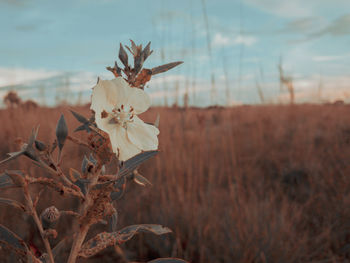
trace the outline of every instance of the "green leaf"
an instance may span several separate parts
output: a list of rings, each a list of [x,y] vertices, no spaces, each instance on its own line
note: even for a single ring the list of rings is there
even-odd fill
[[[24,205],[19,202],[15,200],[4,198],[0,198],[0,203],[6,204],[22,210],[22,211],[26,211],[26,209]]]
[[[0,240],[8,244],[12,247],[18,251],[24,252],[22,253],[26,255],[27,247],[24,241],[13,232],[4,226],[0,224]]]
[[[114,192],[111,193],[110,196],[113,202],[114,201],[118,200],[124,195],[126,188],[126,177],[124,176],[120,178],[114,183]]]
[[[148,263],[187,263],[187,261],[181,259],[175,258],[157,258],[159,259],[155,259],[151,261],[146,262]]]
[[[0,177],[0,188],[3,188],[15,186],[15,185],[9,176],[5,173],[3,174],[1,174]]]
[[[152,75],[154,75],[165,72],[183,63],[183,61],[177,61],[179,62],[174,62],[162,65],[151,69],[152,71]]]
[[[0,165],[5,163],[11,160],[15,159],[21,155],[25,153],[22,151],[18,151],[20,152],[16,152],[8,153],[9,157],[1,161],[0,160]]]
[[[68,135],[68,128],[63,114],[62,114],[57,124],[56,131],[57,143],[58,141],[58,146],[60,150],[61,151],[64,145],[66,139]]]
[[[128,67],[128,56],[126,52],[121,43],[120,42],[119,57],[120,61],[122,62],[125,67]]]
[[[88,119],[81,115],[76,112],[75,112],[71,110],[70,110],[74,117],[80,122],[84,124],[85,124],[89,123]]]
[[[109,223],[111,232],[115,232],[117,229],[118,216],[118,212],[116,212],[118,211],[114,212],[110,219],[110,222]]]
[[[139,165],[150,158],[154,156],[158,153],[157,149],[156,151],[146,151],[139,154],[135,156],[124,162],[121,168],[118,173],[118,177],[122,177],[128,175],[134,171]]]

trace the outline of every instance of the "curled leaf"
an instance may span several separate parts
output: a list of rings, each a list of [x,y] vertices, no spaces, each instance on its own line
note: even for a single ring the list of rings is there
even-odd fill
[[[133,177],[134,182],[140,185],[144,186],[148,185],[152,185],[151,182],[140,174],[139,174],[137,170],[134,170],[133,175],[134,173],[134,179]]]
[[[140,225],[132,225],[124,228],[119,231],[115,232],[109,233],[104,232],[97,235],[93,238],[84,243],[79,253],[80,256],[87,258],[92,256],[109,246],[116,244],[121,244],[129,240],[136,234],[142,232],[146,232],[155,234],[160,235],[172,232],[169,228],[160,225],[148,224],[142,224]]]

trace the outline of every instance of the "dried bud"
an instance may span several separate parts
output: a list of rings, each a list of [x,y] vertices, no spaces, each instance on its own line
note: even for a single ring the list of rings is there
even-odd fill
[[[54,206],[52,206],[47,208],[41,213],[40,218],[44,229],[49,229],[54,227],[58,221],[60,217],[60,213],[58,209]]]

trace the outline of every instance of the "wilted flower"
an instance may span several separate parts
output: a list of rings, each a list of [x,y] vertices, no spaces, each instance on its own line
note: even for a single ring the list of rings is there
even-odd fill
[[[113,150],[117,155],[120,160],[124,161],[143,151],[156,150],[158,146],[158,138],[159,130],[154,126],[145,123],[135,115],[145,112],[148,109],[151,103],[148,95],[143,90],[136,88],[131,88],[128,84],[121,76],[112,80],[100,80],[97,85],[93,88],[91,108],[95,113],[95,120],[98,127],[109,135]]]

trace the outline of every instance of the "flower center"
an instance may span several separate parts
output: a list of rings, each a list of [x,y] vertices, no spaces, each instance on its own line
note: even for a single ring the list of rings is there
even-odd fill
[[[127,127],[127,123],[129,122],[133,122],[134,112],[134,110],[132,106],[131,106],[128,108],[127,108],[123,105],[122,104],[120,108],[114,108],[112,111],[113,116],[113,120],[117,123],[121,125],[125,128]]]

